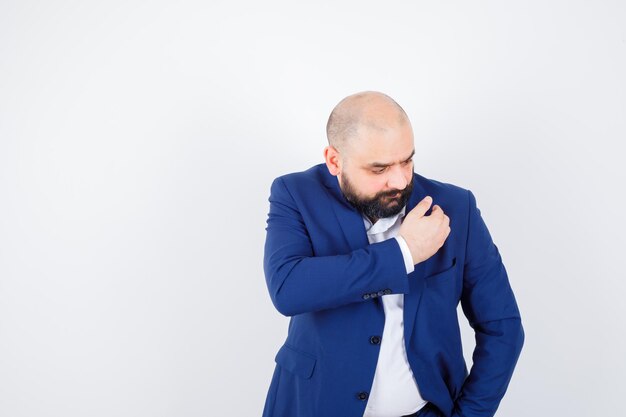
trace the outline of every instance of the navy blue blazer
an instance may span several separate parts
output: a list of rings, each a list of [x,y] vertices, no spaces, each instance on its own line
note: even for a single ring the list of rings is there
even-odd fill
[[[497,247],[493,242],[472,192],[457,186],[429,179],[414,173],[414,188],[407,205],[407,213],[429,194],[449,217],[451,231],[443,246],[429,259],[416,265],[414,271],[407,275],[402,253],[396,239],[369,244],[362,216],[343,196],[337,180],[322,162],[305,171],[279,176],[271,184],[264,253],[264,273],[272,303],[281,314],[291,317],[286,340],[275,356],[276,365],[267,394],[263,417],[362,417],[373,380],[380,346],[370,338],[382,335],[385,318],[381,295],[404,293],[404,336],[408,360],[423,398],[434,404],[447,417],[486,417],[494,415],[509,383],[524,341],[524,333],[517,304]],[[476,345],[469,374],[463,355],[457,310],[458,302],[475,333]]]

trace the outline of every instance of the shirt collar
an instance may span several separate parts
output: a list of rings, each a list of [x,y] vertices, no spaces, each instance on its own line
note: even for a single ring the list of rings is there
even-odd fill
[[[397,221],[399,217],[404,217],[406,208],[406,204],[397,215],[378,219],[376,223],[372,224],[368,217],[364,215],[362,216],[364,221],[366,230],[368,235],[382,233],[386,231],[394,225]]]

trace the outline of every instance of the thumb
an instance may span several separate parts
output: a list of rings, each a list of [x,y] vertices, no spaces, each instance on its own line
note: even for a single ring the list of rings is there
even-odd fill
[[[419,217],[423,217],[426,212],[430,207],[432,203],[432,197],[428,196],[425,197],[425,198],[420,201],[412,211],[412,212],[416,212],[416,213]]]

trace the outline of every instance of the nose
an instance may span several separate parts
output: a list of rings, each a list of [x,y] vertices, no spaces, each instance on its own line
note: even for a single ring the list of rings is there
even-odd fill
[[[393,169],[387,184],[389,188],[394,189],[402,190],[408,185],[408,181],[406,179],[401,169]]]

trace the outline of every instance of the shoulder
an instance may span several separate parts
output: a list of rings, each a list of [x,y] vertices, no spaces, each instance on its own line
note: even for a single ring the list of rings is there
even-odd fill
[[[323,191],[325,182],[329,181],[327,177],[331,175],[324,163],[320,163],[302,171],[288,173],[279,176],[274,179],[271,186],[271,190],[283,190],[289,192],[292,196],[301,195],[305,193],[309,194],[314,193],[317,191]]]
[[[302,171],[288,173],[279,176],[274,179],[273,183],[279,182],[291,190],[292,187],[319,186],[323,186],[326,179],[325,177],[331,175],[324,163],[320,163]]]
[[[434,199],[438,197],[449,201],[462,202],[467,203],[468,199],[469,190],[459,185],[429,178],[416,173],[414,173],[414,180],[417,186],[423,190],[424,195],[430,195]]]
[[[442,207],[445,212],[449,213],[453,213],[457,216],[461,216],[461,218],[475,216],[480,216],[481,212],[475,195],[470,189],[462,187],[456,184],[448,183],[424,177],[418,174],[414,174],[417,182],[422,188],[423,192],[423,196],[429,195],[433,197],[433,202]]]

